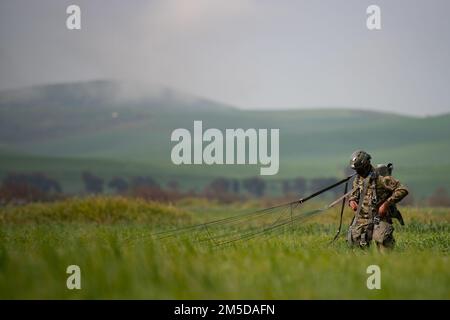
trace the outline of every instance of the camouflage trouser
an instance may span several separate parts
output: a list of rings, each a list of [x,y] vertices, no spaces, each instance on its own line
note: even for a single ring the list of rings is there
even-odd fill
[[[380,221],[379,224],[373,225],[370,219],[362,218],[358,218],[352,224],[349,229],[347,239],[349,244],[353,246],[357,245],[361,247],[369,247],[371,240],[374,240],[378,246],[390,248],[394,247],[395,241],[393,234],[394,229],[392,224],[385,221]]]
[[[395,244],[395,240],[393,235],[394,229],[393,224],[385,221],[380,221],[379,224],[374,225],[373,235],[373,239],[377,244],[377,246],[380,246],[388,248],[393,248]]]

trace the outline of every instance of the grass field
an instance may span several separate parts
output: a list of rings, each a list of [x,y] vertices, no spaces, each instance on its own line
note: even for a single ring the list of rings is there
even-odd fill
[[[121,198],[74,199],[48,204],[31,204],[26,206],[0,208],[0,298],[50,299],[109,298],[167,299],[319,299],[393,299],[450,299],[449,251],[450,247],[450,209],[403,208],[406,226],[396,225],[397,246],[394,252],[380,255],[375,248],[365,251],[348,249],[343,235],[334,245],[329,244],[336,230],[338,221],[337,208],[323,213],[272,237],[259,237],[250,241],[238,242],[231,246],[218,248],[207,242],[196,242],[189,235],[172,241],[156,240],[149,236],[153,232],[229,216],[255,207],[255,202],[236,205],[224,205],[198,200],[186,200],[171,206]],[[67,290],[66,285],[66,267],[74,264],[81,267],[81,290]],[[373,263],[381,267],[381,290],[368,290],[366,286],[367,277],[366,268]],[[350,212],[346,211],[345,225],[349,221]]]

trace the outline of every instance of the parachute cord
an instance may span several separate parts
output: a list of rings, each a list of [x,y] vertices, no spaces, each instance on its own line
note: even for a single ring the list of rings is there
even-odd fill
[[[344,208],[345,210],[345,205],[347,198],[345,195],[347,194],[349,182],[348,180],[345,185],[344,193],[344,197],[342,201],[342,204],[340,214],[340,220],[338,229],[336,234],[331,242],[332,244],[337,239],[341,231],[343,218]]]

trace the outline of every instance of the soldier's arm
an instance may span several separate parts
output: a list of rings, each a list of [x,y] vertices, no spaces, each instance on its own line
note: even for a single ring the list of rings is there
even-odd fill
[[[387,204],[395,204],[399,202],[405,197],[407,196],[409,192],[407,188],[396,179],[391,176],[387,176],[382,179],[385,188],[391,191],[392,193],[391,195],[386,201]]]
[[[352,201],[358,202],[359,198],[359,190],[357,180],[359,179],[358,175],[353,181],[352,186],[352,191],[349,197],[349,202]]]

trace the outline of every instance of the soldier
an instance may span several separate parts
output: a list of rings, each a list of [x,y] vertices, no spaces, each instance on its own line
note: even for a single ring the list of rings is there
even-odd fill
[[[392,216],[390,213],[391,209],[408,194],[408,189],[397,180],[389,175],[382,174],[371,165],[371,155],[359,149],[352,154],[350,162],[351,168],[355,170],[357,174],[353,182],[353,188],[349,200],[349,206],[356,212],[348,232],[348,241],[350,245],[358,245],[363,248],[370,245],[371,240],[375,241],[379,249],[389,248],[393,248],[395,241],[393,235]]]

